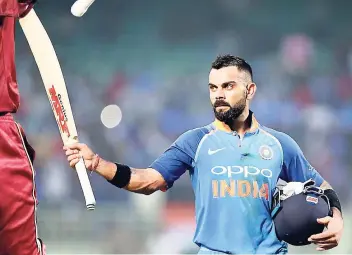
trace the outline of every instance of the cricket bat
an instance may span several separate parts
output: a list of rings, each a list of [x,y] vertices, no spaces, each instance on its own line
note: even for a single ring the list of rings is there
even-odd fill
[[[34,9],[32,9],[27,15],[19,20],[22,29],[32,52],[42,78],[46,92],[50,102],[64,145],[78,142],[78,136],[74,119],[63,74],[56,53],[49,37]],[[95,199],[85,165],[82,157],[75,167],[83,192],[86,204],[87,210],[94,210],[96,203]]]

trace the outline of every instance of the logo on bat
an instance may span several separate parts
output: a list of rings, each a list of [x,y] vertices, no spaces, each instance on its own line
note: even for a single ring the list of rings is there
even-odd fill
[[[70,138],[70,134],[67,123],[68,119],[66,113],[66,111],[63,105],[63,103],[61,99],[61,95],[56,93],[56,91],[54,85],[52,85],[52,86],[49,90],[50,96],[52,103],[52,105],[54,109],[57,116],[57,120],[62,133],[66,133]]]

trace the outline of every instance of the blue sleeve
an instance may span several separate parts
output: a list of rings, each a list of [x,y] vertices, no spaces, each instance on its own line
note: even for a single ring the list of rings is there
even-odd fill
[[[313,179],[318,187],[323,183],[324,179],[322,177],[312,165],[308,161],[305,157],[301,149],[294,139],[292,139],[289,135],[279,132],[272,132],[268,131],[278,139],[281,144],[283,151],[283,163],[282,170],[280,176],[281,179],[287,182],[304,182],[309,179]]]
[[[199,144],[202,138],[207,132],[205,129],[200,128],[196,129],[190,130],[184,133],[159,157],[149,166],[159,172],[163,177],[167,184],[167,189],[171,188],[176,180],[180,178],[182,174],[184,174],[186,170],[192,170],[193,168],[194,158]]]

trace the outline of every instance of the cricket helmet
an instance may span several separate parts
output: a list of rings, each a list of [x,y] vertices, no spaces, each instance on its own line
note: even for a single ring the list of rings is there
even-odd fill
[[[284,241],[294,246],[301,246],[310,244],[308,239],[311,235],[320,233],[324,230],[325,226],[317,222],[317,218],[322,218],[327,216],[331,216],[331,212],[329,202],[322,189],[316,186],[314,180],[309,180],[304,183],[296,182],[291,182],[278,188],[274,196],[272,214],[277,236],[280,240]]]

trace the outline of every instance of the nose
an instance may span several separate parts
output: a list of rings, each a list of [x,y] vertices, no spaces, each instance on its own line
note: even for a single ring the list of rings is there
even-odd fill
[[[225,94],[223,90],[221,89],[217,89],[217,91],[215,93],[215,99],[218,100],[224,100],[225,98]]]
[[[216,96],[215,99],[218,100],[224,100],[226,98],[223,96]]]

